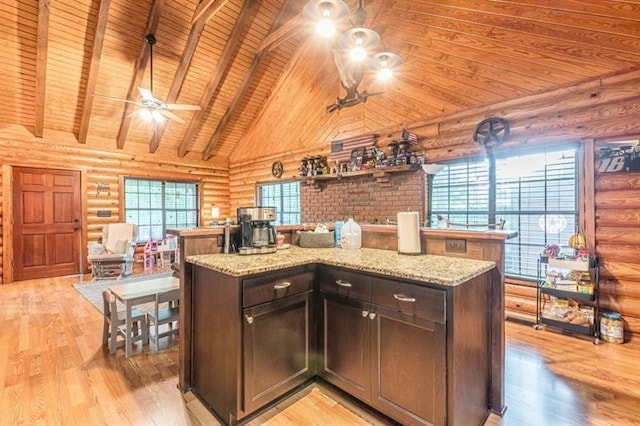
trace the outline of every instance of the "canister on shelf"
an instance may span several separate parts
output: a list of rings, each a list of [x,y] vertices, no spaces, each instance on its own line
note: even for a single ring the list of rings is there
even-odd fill
[[[607,342],[616,343],[624,343],[624,325],[622,317],[619,313],[613,312],[603,312],[601,317],[600,326],[600,331],[602,339]]]

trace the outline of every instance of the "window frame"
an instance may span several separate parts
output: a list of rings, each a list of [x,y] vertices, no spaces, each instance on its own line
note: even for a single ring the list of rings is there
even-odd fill
[[[197,205],[196,210],[196,222],[195,226],[200,226],[202,219],[202,182],[199,180],[194,180],[166,177],[155,177],[132,175],[121,175],[119,182],[120,192],[119,198],[120,202],[119,215],[123,222],[126,222],[127,207],[126,206],[126,179],[153,181],[157,182],[168,183],[191,184],[196,186],[196,201]],[[165,213],[165,209],[163,206],[163,236],[166,237],[166,229],[172,228],[166,226]],[[137,244],[144,244],[147,240],[140,239],[140,231],[136,243]]]
[[[523,242],[521,238],[523,234],[520,229],[523,223],[522,219],[528,215],[537,214],[551,215],[560,214],[569,216],[569,224],[563,232],[573,232],[577,229],[583,229],[582,222],[584,207],[582,203],[583,191],[581,185],[581,179],[583,171],[583,150],[580,142],[568,142],[555,145],[547,145],[510,151],[492,152],[487,155],[462,158],[441,162],[448,165],[453,164],[488,161],[487,171],[489,184],[488,193],[488,212],[469,210],[467,205],[466,215],[486,214],[488,218],[488,223],[496,223],[500,216],[517,216],[518,237],[505,241],[505,261],[507,260],[509,249],[514,247],[519,253],[513,258],[518,264],[517,271],[506,269],[510,265],[505,265],[505,276],[516,279],[535,280],[535,275],[532,268],[527,266],[529,262],[523,262],[527,255],[532,255],[526,249],[540,246],[530,238]],[[576,205],[564,210],[550,208],[547,204],[548,199],[545,195],[544,213],[540,213],[539,209],[516,210],[510,211],[500,210],[496,204],[500,198],[497,193],[498,189],[497,163],[505,158],[564,151],[573,150],[573,199]],[[435,227],[437,223],[436,215],[441,211],[433,210],[433,179],[430,176],[428,184],[429,226]],[[544,182],[561,182],[564,178],[549,176],[548,162],[544,171]],[[541,233],[545,245],[553,241],[552,234],[545,231]],[[506,183],[516,183],[521,186],[523,182],[521,177]],[[558,245],[566,247],[566,242],[559,240]],[[522,197],[518,195],[518,201],[522,202]]]
[[[301,184],[300,180],[292,180],[259,182],[256,183],[254,200],[256,206],[267,207],[275,207],[277,215],[276,225],[282,226],[293,225],[300,225],[302,215]],[[285,198],[282,193],[283,187],[289,184],[297,184],[297,203],[298,211],[289,211],[284,208],[284,204]],[[269,203],[266,204],[262,202],[262,188],[269,186],[278,186],[280,189],[280,205],[273,205]],[[298,223],[284,223],[283,219],[285,215],[291,216],[292,215],[297,215],[298,219]]]

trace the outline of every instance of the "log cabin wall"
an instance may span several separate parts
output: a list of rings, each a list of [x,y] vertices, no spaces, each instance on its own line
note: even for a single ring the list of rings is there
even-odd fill
[[[135,154],[128,154],[121,151],[109,151],[86,147],[75,142],[68,144],[52,139],[25,139],[23,135],[11,137],[0,133],[0,149],[3,153],[0,162],[2,169],[0,176],[0,218],[8,219],[5,213],[12,203],[9,196],[11,166],[80,170],[82,174],[83,200],[83,228],[82,242],[84,252],[82,258],[86,259],[86,242],[100,239],[102,229],[105,224],[123,221],[123,195],[120,190],[122,178],[128,176],[146,178],[188,181],[200,183],[201,224],[211,222],[211,213],[210,206],[214,203],[221,207],[221,215],[228,216],[228,170],[222,166],[213,166],[211,162],[200,161],[193,159],[186,161],[168,157],[161,158]],[[0,227],[0,244],[0,283],[11,282],[5,255],[10,249],[11,241],[7,220],[1,220]],[[97,193],[97,182],[109,184],[109,193],[105,192]],[[97,210],[110,211],[111,217],[97,217]]]
[[[636,333],[640,333],[640,172],[628,172],[602,173],[596,172],[595,209],[595,236],[596,250],[601,266],[600,271],[601,305],[603,309],[621,313],[625,321],[625,329]],[[597,154],[602,143],[596,143]]]
[[[504,117],[510,122],[511,136],[498,150],[509,150],[568,141],[588,141],[630,137],[640,134],[640,70],[631,70],[532,95],[418,121],[406,122],[404,127],[420,136],[420,149],[425,149],[428,163],[484,154],[482,149],[473,144],[471,136],[475,127],[482,119],[493,116]],[[368,104],[340,111],[336,116],[322,120],[311,111],[296,117],[290,117],[278,127],[268,124],[273,132],[263,133],[257,130],[266,128],[265,117],[284,116],[285,111],[276,105],[267,106],[246,137],[237,147],[230,159],[230,199],[232,204],[254,203],[255,181],[276,181],[270,175],[271,162],[279,160],[285,165],[285,177],[295,177],[300,158],[310,155],[329,155],[330,141],[370,133],[379,134],[378,147],[384,147],[389,140],[399,139],[401,129],[391,126],[396,115],[414,117],[411,105],[394,105],[394,110],[386,121],[377,113],[369,115]],[[612,215],[605,219],[607,224],[603,226],[602,214],[598,214],[598,244],[605,244],[597,253],[603,257],[603,285],[601,293],[604,308],[621,312],[625,317],[626,332],[640,333],[640,282],[630,278],[638,270],[637,243],[629,230],[629,215]],[[513,318],[533,320],[535,312],[535,287],[529,282],[507,279],[505,304],[507,315]],[[603,210],[602,200],[604,192],[597,195],[597,207],[593,192],[583,202],[581,209],[581,221],[594,222],[596,207]],[[613,241],[633,248],[622,261],[613,254],[605,255],[602,250]],[[273,96],[278,98],[280,90],[289,93],[296,91],[287,85],[296,85],[297,80],[292,78],[275,89]],[[638,179],[629,179],[620,184],[628,191],[637,191],[640,187]],[[614,209],[631,203],[630,199],[615,189],[608,196],[626,200]],[[596,240],[595,227],[583,230],[593,249]],[[597,159],[593,157],[581,163],[581,169],[594,170]],[[606,268],[612,267],[624,275],[611,282]],[[598,177],[598,191],[614,178]],[[286,145],[281,139],[288,129],[288,136]],[[296,136],[300,132],[304,134],[302,140]],[[313,103],[309,108],[322,108]],[[271,134],[277,135],[278,140],[272,140]]]

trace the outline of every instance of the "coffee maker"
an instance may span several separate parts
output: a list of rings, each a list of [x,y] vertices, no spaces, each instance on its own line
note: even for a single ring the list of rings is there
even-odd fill
[[[276,207],[243,207],[237,209],[237,216],[238,224],[240,229],[239,254],[257,254],[272,253],[277,250],[277,235],[275,227],[272,222],[276,220]]]

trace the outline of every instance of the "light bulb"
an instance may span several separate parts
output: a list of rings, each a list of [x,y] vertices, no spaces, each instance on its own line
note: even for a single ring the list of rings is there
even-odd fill
[[[151,113],[152,117],[155,122],[160,123],[164,122],[164,116],[157,110],[153,110]]]
[[[364,40],[362,39],[366,36],[361,32],[357,32],[354,36],[354,46],[350,52],[350,58],[355,61],[363,61],[366,57],[366,53],[363,47]]]
[[[147,108],[145,108],[140,111],[140,115],[144,120],[148,122],[152,120],[152,116],[151,111]]]
[[[390,80],[393,74],[392,71],[387,67],[385,67],[380,69],[377,75],[378,80],[383,81],[385,81]]]
[[[332,20],[328,18],[324,17],[316,24],[316,32],[319,36],[327,38],[334,34],[335,30],[335,26]]]

